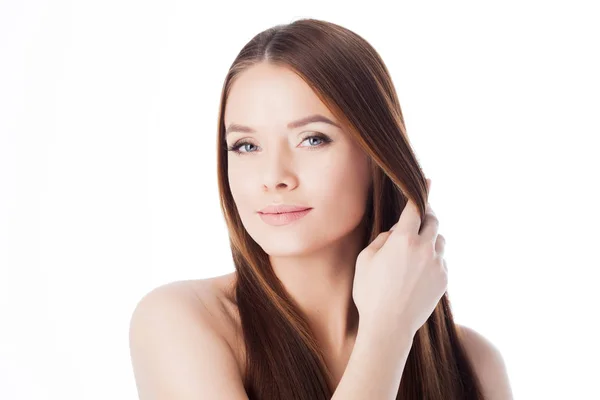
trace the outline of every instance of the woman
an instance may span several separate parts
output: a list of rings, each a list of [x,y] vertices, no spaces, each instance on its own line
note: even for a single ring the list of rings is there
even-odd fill
[[[437,233],[437,220],[427,202],[429,187],[406,134],[401,110],[388,70],[374,49],[361,37],[338,25],[313,19],[304,19],[266,30],[253,38],[240,52],[225,79],[218,122],[218,173],[222,208],[229,230],[235,273],[210,279],[178,282],[157,288],[141,300],[132,316],[130,334],[131,353],[140,399],[336,399],[511,399],[502,359],[492,344],[474,331],[454,324],[448,298],[443,236]]]

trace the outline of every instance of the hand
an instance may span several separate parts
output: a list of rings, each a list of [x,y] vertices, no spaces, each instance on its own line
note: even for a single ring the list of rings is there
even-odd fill
[[[439,222],[428,202],[423,228],[420,234],[421,220],[415,203],[409,199],[401,214],[399,221],[388,231],[380,233],[357,257],[353,288],[353,298],[359,313],[359,326],[377,330],[388,330],[391,334],[400,331],[406,334],[414,335],[430,316],[447,288],[448,277],[446,263],[443,257],[445,241],[442,235],[438,233]],[[431,181],[427,180],[428,189]]]

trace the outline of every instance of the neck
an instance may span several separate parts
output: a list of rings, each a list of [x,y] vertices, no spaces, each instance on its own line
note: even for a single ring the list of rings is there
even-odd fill
[[[358,229],[335,243],[328,243],[327,247],[305,254],[288,257],[269,256],[271,263],[276,274],[289,294],[296,303],[307,320],[319,343],[328,351],[339,353],[344,351],[350,342],[355,338],[358,327],[358,313],[352,297],[352,292],[356,259],[362,248],[362,230]]]

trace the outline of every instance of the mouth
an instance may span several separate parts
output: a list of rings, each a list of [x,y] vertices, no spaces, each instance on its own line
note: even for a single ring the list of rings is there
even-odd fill
[[[308,208],[306,209],[297,211],[280,213],[258,213],[262,220],[268,224],[275,226],[280,226],[289,224],[293,222],[297,221],[307,215],[313,208]]]

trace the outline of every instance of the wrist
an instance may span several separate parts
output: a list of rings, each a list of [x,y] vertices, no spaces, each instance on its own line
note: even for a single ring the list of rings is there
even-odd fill
[[[408,328],[407,326],[395,327],[387,325],[366,323],[359,323],[359,326],[357,334],[357,341],[360,340],[368,343],[371,345],[392,350],[403,351],[408,352],[412,346],[416,332]]]

